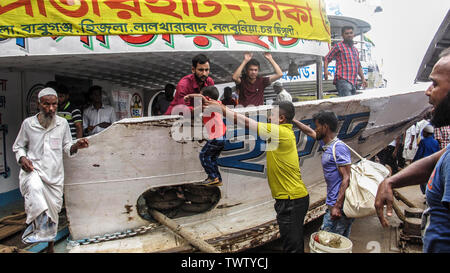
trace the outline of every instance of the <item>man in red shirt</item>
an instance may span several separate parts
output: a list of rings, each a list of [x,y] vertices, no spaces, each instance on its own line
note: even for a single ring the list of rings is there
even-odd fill
[[[263,55],[271,64],[275,70],[275,74],[265,77],[258,76],[260,65],[258,61],[252,58],[254,54],[250,53],[246,53],[241,64],[234,73],[232,78],[236,85],[237,89],[239,89],[239,104],[245,107],[250,106],[258,106],[264,104],[264,89],[273,82],[279,79],[283,76],[282,70],[274,60],[272,56],[268,51]],[[246,73],[242,74],[243,70]]]
[[[207,56],[201,54],[197,54],[192,60],[192,74],[186,76],[181,79],[178,84],[176,88],[176,92],[174,98],[168,108],[164,115],[178,115],[181,111],[176,110],[172,113],[173,108],[177,105],[181,105],[192,106],[194,105],[193,99],[185,102],[184,97],[190,94],[199,94],[203,87],[215,85],[213,79],[209,77],[210,69],[210,61]]]
[[[324,76],[325,80],[328,80],[329,73],[328,69],[328,65],[334,58],[336,61],[336,72],[333,83],[336,87],[339,96],[344,96],[355,95],[356,93],[357,75],[359,75],[362,81],[363,86],[367,88],[367,85],[359,58],[359,54],[357,50],[353,45],[354,44],[353,39],[354,35],[352,26],[344,26],[342,29],[342,33],[343,41],[336,44],[325,57],[324,64]]]

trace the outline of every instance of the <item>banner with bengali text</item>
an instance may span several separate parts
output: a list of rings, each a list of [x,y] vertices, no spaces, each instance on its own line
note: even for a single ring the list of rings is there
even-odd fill
[[[56,36],[127,35],[160,34],[246,35],[265,36],[276,36],[330,42],[330,26],[326,13],[325,0],[0,0],[0,38],[29,37]]]

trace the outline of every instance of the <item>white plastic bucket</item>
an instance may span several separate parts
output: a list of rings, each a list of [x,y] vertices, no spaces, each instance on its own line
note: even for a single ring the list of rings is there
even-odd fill
[[[339,248],[334,248],[323,245],[318,242],[317,243],[314,239],[315,235],[319,232],[314,232],[316,233],[311,234],[309,245],[310,249],[310,253],[352,253],[352,245],[353,247],[352,241],[345,237],[341,235],[337,234],[334,234],[341,238],[341,247]]]

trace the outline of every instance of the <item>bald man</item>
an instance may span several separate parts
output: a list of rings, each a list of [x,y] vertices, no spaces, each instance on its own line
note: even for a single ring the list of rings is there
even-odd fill
[[[80,139],[73,144],[69,125],[67,120],[56,115],[58,100],[56,91],[51,88],[45,88],[38,93],[40,113],[28,118],[23,121],[21,128],[13,146],[13,151],[20,166],[19,182],[20,190],[25,200],[25,211],[27,215],[26,223],[29,225],[23,234],[22,239],[24,243],[49,242],[48,252],[53,252],[54,241],[56,236],[59,216],[63,201],[63,184],[64,180],[63,157],[63,151],[72,157],[79,149],[88,147],[88,139]]]
[[[423,251],[430,253],[443,252],[450,253],[450,144],[445,148],[427,157],[413,163],[395,175],[384,180],[379,186],[375,202],[377,213],[382,225],[387,227],[389,224],[384,215],[383,209],[385,204],[387,207],[387,216],[392,216],[392,211],[393,196],[392,189],[421,184],[425,181],[428,181],[425,191],[428,208],[424,213],[423,218],[424,227],[423,244]],[[434,106],[434,112],[431,122],[435,127],[450,125],[450,48],[448,48],[441,53],[439,61],[435,65],[429,77],[432,83],[425,93],[429,98],[429,103]]]

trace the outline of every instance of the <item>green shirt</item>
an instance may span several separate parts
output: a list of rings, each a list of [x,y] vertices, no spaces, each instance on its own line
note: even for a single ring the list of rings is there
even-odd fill
[[[301,178],[297,148],[295,135],[292,129],[292,124],[282,124],[280,125],[268,123],[258,123],[258,133],[261,138],[267,141],[266,152],[267,150],[267,173],[269,186],[271,190],[273,198],[278,199],[296,199],[304,197],[308,195],[308,192]]]

